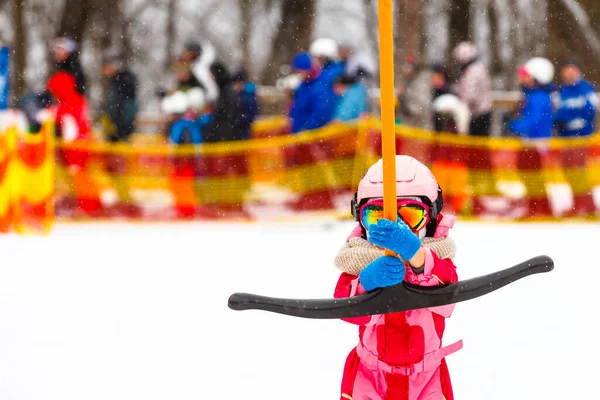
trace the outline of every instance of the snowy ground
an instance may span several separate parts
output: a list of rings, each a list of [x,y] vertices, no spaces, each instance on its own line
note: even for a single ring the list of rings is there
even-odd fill
[[[122,225],[118,224],[59,224],[51,237],[0,237],[3,260],[0,267],[0,400],[34,400],[299,399],[336,399],[344,358],[356,341],[356,328],[339,321],[313,321],[257,312],[233,312],[226,307],[228,295],[237,290],[279,296],[330,297],[338,275],[331,262],[352,226],[348,223],[322,224],[310,222],[281,225],[223,224]],[[446,342],[463,337],[466,348],[448,359],[457,400],[594,398],[597,393],[597,324],[599,300],[594,288],[600,278],[599,262],[593,259],[600,235],[600,226],[592,224],[504,224],[462,223],[455,230],[461,279],[500,269],[541,253],[551,255],[557,263],[555,272],[526,279],[483,298],[458,305],[454,316],[449,320]]]

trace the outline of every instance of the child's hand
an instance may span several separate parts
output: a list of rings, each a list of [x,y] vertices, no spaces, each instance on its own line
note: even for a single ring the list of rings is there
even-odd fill
[[[401,260],[396,257],[390,256],[382,256],[370,264],[360,273],[359,278],[360,281],[365,290],[370,291],[374,289],[384,287],[396,285],[404,280],[405,271],[405,267]]]
[[[409,261],[417,254],[422,244],[420,240],[403,221],[394,222],[386,219],[380,219],[376,225],[370,225],[368,229],[369,237],[369,241],[374,245],[388,249],[401,256],[404,260]]]

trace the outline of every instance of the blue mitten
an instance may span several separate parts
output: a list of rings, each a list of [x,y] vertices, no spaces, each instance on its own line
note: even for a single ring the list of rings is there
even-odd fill
[[[399,258],[391,256],[382,256],[377,259],[367,266],[359,275],[359,279],[363,287],[368,291],[378,288],[396,285],[404,280],[405,270],[405,266]]]
[[[380,247],[388,249],[399,255],[407,261],[413,258],[420,248],[422,244],[420,240],[403,221],[394,222],[386,219],[379,219],[376,225],[370,225],[368,230],[369,236],[369,241],[373,244]]]

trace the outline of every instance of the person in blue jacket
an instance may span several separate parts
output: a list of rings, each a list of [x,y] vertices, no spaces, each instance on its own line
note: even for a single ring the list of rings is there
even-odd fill
[[[356,76],[345,74],[336,79],[335,91],[338,96],[338,101],[334,117],[335,120],[344,121],[352,121],[358,119],[368,111],[368,95],[366,85]]]
[[[553,122],[554,116],[551,95],[554,90],[552,83],[554,73],[554,69],[552,65],[548,60],[540,58],[534,58],[521,67],[518,72],[520,84],[522,85],[524,98],[519,117],[509,122],[509,129],[515,134],[526,139],[546,139],[552,137]]]
[[[321,70],[315,66],[311,57],[308,53],[299,53],[294,58],[292,65],[295,72],[301,76],[303,82],[294,90],[293,101],[289,114],[292,125],[291,129],[293,133],[320,128],[328,123],[332,120],[337,102],[337,98],[333,89],[333,82],[329,83],[325,80],[321,79]]]
[[[328,38],[318,38],[311,44],[309,52],[313,60],[313,64],[319,69],[321,70],[320,79],[324,81],[325,84],[333,86],[335,82],[344,72],[346,65],[344,61],[339,60],[340,56],[338,43],[334,39]]]
[[[257,116],[259,111],[259,106],[256,93],[256,84],[250,81],[249,80],[247,72],[243,70],[239,70],[233,77],[233,87],[240,99],[242,108],[243,132],[242,136],[243,140],[249,139],[251,135],[251,127]]]
[[[0,110],[8,109],[9,103],[9,87],[10,77],[9,73],[10,61],[10,51],[8,47],[2,45],[0,41]]]
[[[576,62],[572,60],[568,60],[562,64],[560,74],[563,85],[559,90],[559,97],[557,111],[555,121],[559,136],[565,137],[586,136],[590,135],[594,133],[596,112],[599,103],[599,99],[592,85],[584,79],[581,70]]]

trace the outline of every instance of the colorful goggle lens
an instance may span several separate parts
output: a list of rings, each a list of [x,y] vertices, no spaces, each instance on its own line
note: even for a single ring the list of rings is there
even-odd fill
[[[412,200],[407,201],[399,201],[397,204],[397,212],[398,218],[405,222],[413,231],[418,232],[429,222],[429,209],[425,204]],[[384,217],[383,208],[383,202],[379,201],[373,201],[375,202],[370,202],[361,207],[361,221],[364,227],[368,229],[370,225],[375,224],[382,218]]]

